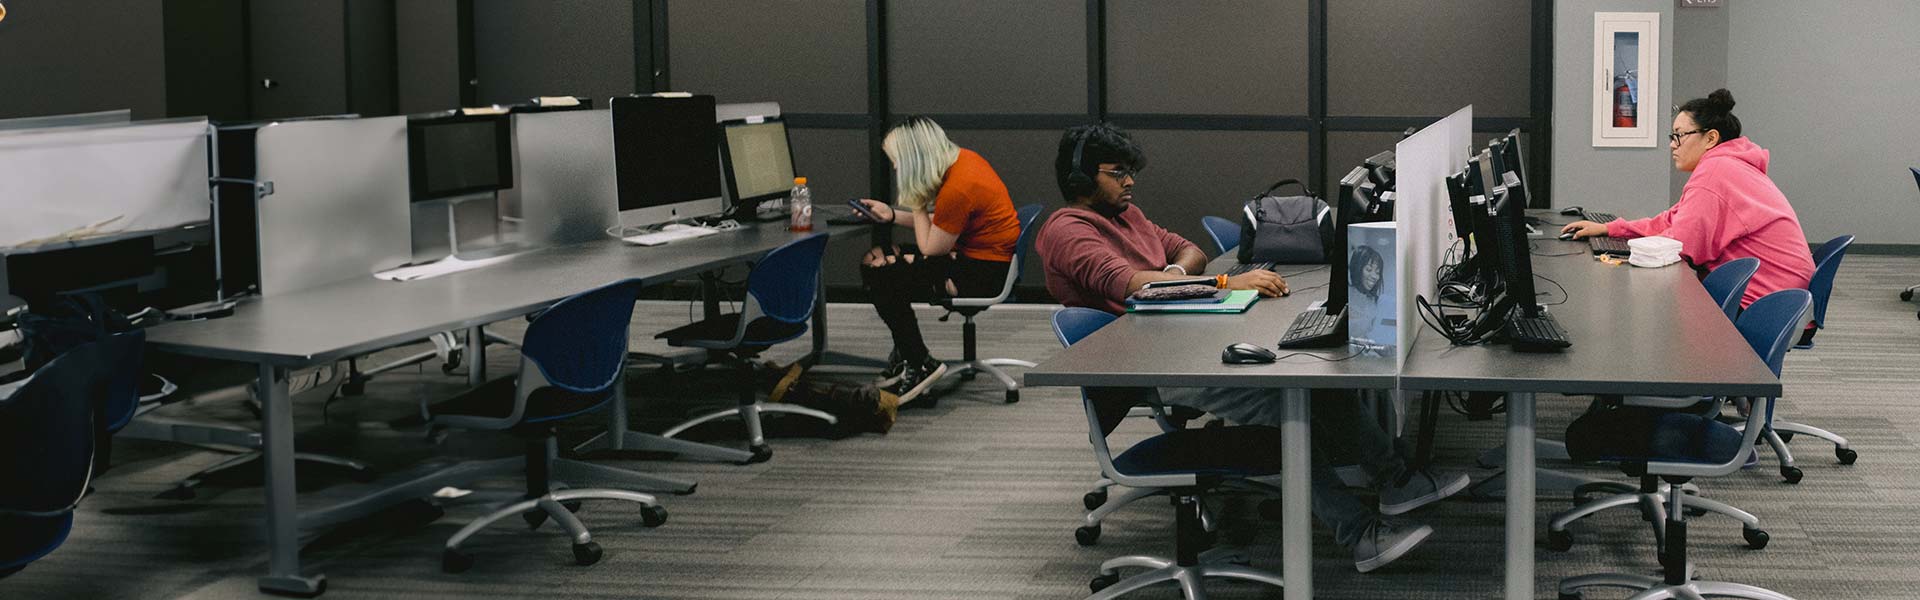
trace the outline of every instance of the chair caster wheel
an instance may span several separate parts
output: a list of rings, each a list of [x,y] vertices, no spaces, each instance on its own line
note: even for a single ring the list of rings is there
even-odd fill
[[[1017,390],[1008,390],[1005,394],[1005,404],[1011,404],[1018,403],[1020,400],[1019,394]]]
[[[1780,437],[1782,443],[1791,443],[1796,433],[1789,431],[1780,431],[1776,430],[1776,434]]]
[[[463,353],[459,350],[454,350],[449,352],[446,360],[441,366],[442,374],[452,375],[462,362]]]
[[[348,397],[355,397],[364,395],[365,384],[364,381],[349,381],[342,384],[340,388],[340,395]]]
[[[1904,290],[1900,292],[1899,296],[1902,301],[1911,301],[1914,296],[1914,291],[1910,289],[1908,290]]]
[[[1089,583],[1089,587],[1090,591],[1097,593],[1119,582],[1120,577],[1118,573],[1104,574],[1095,577]]]
[[[603,554],[602,547],[596,542],[589,542],[581,544],[574,544],[572,548],[577,565],[586,566],[595,564],[602,558]]]
[[[1787,484],[1797,484],[1802,480],[1804,473],[1798,467],[1790,466],[1781,466],[1780,473]]]
[[[773,452],[770,446],[762,444],[749,447],[751,455],[745,462],[739,464],[745,465],[765,462],[771,459]]]
[[[1083,497],[1083,506],[1089,511],[1098,509],[1105,504],[1108,499],[1108,494],[1103,488],[1103,490],[1086,493]]]
[[[1558,552],[1564,552],[1570,550],[1573,545],[1573,540],[1570,532],[1565,531],[1549,530],[1547,538],[1547,547],[1552,550]]]
[[[1077,543],[1081,546],[1091,546],[1096,544],[1101,534],[1101,526],[1097,524],[1090,526],[1083,526],[1075,529],[1074,535]]]
[[[547,521],[549,517],[544,510],[536,509],[525,512],[521,515],[524,521],[528,524],[529,530],[536,530]]]
[[[1560,593],[1558,596],[1558,600],[1583,600],[1581,594],[1577,593]]]
[[[1851,465],[1855,463],[1858,456],[1857,452],[1849,448],[1840,447],[1836,447],[1835,454],[1840,463],[1844,465]]]
[[[960,375],[962,381],[973,381],[977,377],[977,373],[969,369],[970,370],[963,370]]]
[[[665,508],[660,506],[648,506],[642,508],[642,524],[647,527],[657,527],[667,522],[668,514]]]
[[[456,549],[448,548],[443,551],[442,571],[446,573],[454,574],[466,572],[474,566],[474,558],[470,555]]]
[[[1768,544],[1770,540],[1769,534],[1762,530],[1758,529],[1743,529],[1742,534],[1749,548],[1756,550],[1764,549]]]
[[[583,505],[581,501],[577,500],[570,501],[564,501],[560,504],[571,513],[577,513],[582,509]]]

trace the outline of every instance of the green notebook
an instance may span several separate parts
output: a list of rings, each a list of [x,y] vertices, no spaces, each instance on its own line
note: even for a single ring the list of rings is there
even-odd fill
[[[1224,300],[1216,303],[1190,304],[1129,304],[1128,311],[1134,313],[1212,313],[1235,314],[1243,312],[1260,299],[1256,290],[1232,290]]]

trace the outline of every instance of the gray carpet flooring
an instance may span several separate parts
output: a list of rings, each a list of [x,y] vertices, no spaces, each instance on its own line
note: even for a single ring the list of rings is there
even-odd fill
[[[599,597],[636,598],[1072,598],[1084,596],[1100,561],[1123,554],[1170,554],[1172,513],[1164,500],[1144,501],[1115,513],[1095,547],[1075,545],[1082,496],[1096,475],[1075,390],[1028,389],[1019,404],[1007,405],[993,379],[947,379],[935,407],[904,410],[891,434],[825,439],[816,428],[787,417],[774,425],[774,460],[749,466],[627,456],[600,459],[607,464],[700,480],[696,495],[664,497],[671,518],[661,528],[644,528],[635,506],[591,502],[580,515],[607,553],[595,567],[573,566],[567,541],[552,525],[530,532],[516,518],[500,523],[467,544],[479,564],[461,576],[439,572],[441,542],[482,509],[459,505],[431,522],[403,510],[313,541],[302,554],[307,568],[329,576],[328,598]],[[1761,585],[1801,598],[1911,598],[1920,584],[1920,408],[1920,323],[1897,291],[1920,280],[1920,257],[1853,256],[1844,264],[1818,348],[1787,356],[1782,414],[1847,435],[1860,454],[1858,465],[1840,466],[1827,443],[1801,436],[1792,445],[1807,476],[1799,485],[1782,484],[1769,451],[1760,468],[1698,482],[1706,494],[1759,514],[1773,542],[1760,552],[1744,548],[1736,522],[1712,515],[1694,521],[1691,547],[1702,577]],[[254,579],[266,566],[256,469],[209,479],[190,500],[154,499],[184,477],[231,454],[158,442],[117,440],[114,465],[80,509],[71,539],[54,554],[0,583],[2,598],[256,598]],[[457,432],[435,445],[420,430],[391,427],[388,421],[417,411],[417,399],[447,397],[464,387],[464,366],[448,376],[432,364],[392,372],[367,385],[366,394],[327,402],[332,383],[296,397],[301,450],[355,456],[386,472],[465,457],[512,456],[518,443],[500,434]],[[1502,503],[1461,497],[1412,513],[1438,530],[1431,541],[1385,569],[1362,576],[1322,527],[1314,532],[1315,586],[1319,598],[1494,598],[1501,586]],[[1657,574],[1650,533],[1633,511],[1612,511],[1574,525],[1575,548],[1555,553],[1543,544],[1547,515],[1571,506],[1568,497],[1540,496],[1537,595],[1548,598],[1561,577],[1605,571]],[[629,379],[636,427],[658,429],[706,405],[729,402],[730,375],[720,370],[672,375],[637,367]],[[1043,360],[1057,349],[1046,323],[1049,307],[1011,305],[980,317],[982,354]],[[214,365],[177,366],[196,398],[162,410],[169,417],[251,424],[238,371]],[[1438,463],[1485,477],[1472,458],[1501,438],[1501,420],[1472,422],[1443,410],[1436,445]],[[834,349],[878,357],[889,349],[884,330],[863,305],[831,306]],[[685,303],[644,302],[633,321],[635,351],[665,352],[651,334],[685,323],[697,309]],[[325,468],[302,468],[302,502],[310,506],[354,496],[369,485]],[[959,319],[941,323],[927,310],[921,320],[937,356],[959,357]],[[1586,400],[1554,396],[1540,398],[1540,432],[1559,432]],[[1267,521],[1245,548],[1256,566],[1278,570],[1278,525]],[[1215,598],[1278,597],[1279,591],[1243,583],[1210,583]],[[502,347],[490,352],[488,368],[497,375],[510,373],[519,356]],[[719,425],[692,433],[722,443],[736,443],[737,429]],[[562,431],[566,441],[582,439],[602,422],[586,418]],[[1148,434],[1147,423],[1135,421],[1115,435],[1117,444]],[[798,342],[768,353],[773,360],[789,361],[805,349]],[[1140,592],[1140,598],[1175,598],[1178,590],[1165,586]],[[514,338],[525,323],[511,320],[493,329]],[[1625,479],[1608,468],[1581,468],[1586,475]],[[375,363],[422,349],[418,346],[381,353]],[[517,483],[502,479],[483,487],[512,489]]]

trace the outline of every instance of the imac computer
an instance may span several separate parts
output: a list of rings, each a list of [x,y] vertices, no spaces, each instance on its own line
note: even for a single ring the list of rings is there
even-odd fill
[[[620,225],[631,227],[648,226],[718,214],[725,210],[715,99],[709,95],[647,96],[613,98],[610,104],[613,123],[615,168]]]
[[[789,135],[784,122],[776,117],[754,117],[722,123],[721,141],[724,178],[734,219],[754,218],[757,205],[765,201],[784,197],[792,188],[795,176]],[[788,216],[783,213],[772,217],[785,220]]]
[[[1340,346],[1347,342],[1348,331],[1347,324],[1348,280],[1347,269],[1348,226],[1351,211],[1362,204],[1360,196],[1369,194],[1374,183],[1368,180],[1367,167],[1356,167],[1339,181],[1340,195],[1334,204],[1334,230],[1335,250],[1329,257],[1329,281],[1326,300],[1319,307],[1311,307],[1298,314],[1277,346],[1290,349]]]
[[[513,187],[513,154],[511,121],[507,114],[462,114],[455,112],[410,117],[407,125],[408,143],[410,201],[415,204],[440,202],[446,205],[447,238],[450,255],[473,258],[472,252],[460,247],[455,211],[458,204],[478,200],[497,203],[497,192]],[[489,256],[517,250],[515,244],[495,243],[483,252]]]

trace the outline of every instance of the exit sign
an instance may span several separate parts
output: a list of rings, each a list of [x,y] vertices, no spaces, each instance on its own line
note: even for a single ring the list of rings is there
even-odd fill
[[[1722,0],[1681,0],[1682,7],[1720,7],[1722,4]]]

